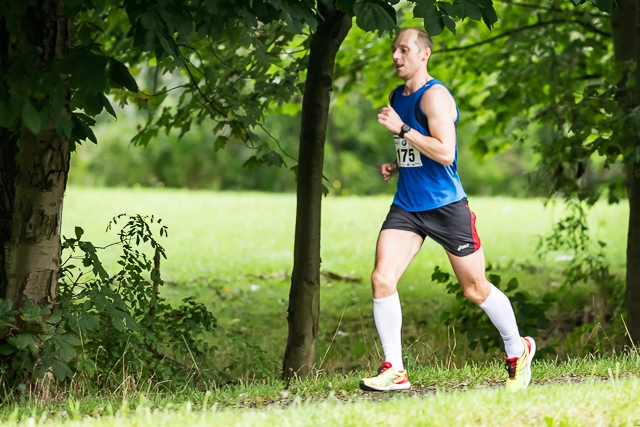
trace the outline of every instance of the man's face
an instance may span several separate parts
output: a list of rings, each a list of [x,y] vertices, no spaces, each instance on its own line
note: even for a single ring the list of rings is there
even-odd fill
[[[416,43],[417,35],[415,31],[405,31],[396,38],[392,47],[392,57],[396,69],[397,75],[405,81],[411,78],[419,71],[426,68],[427,61],[430,55],[430,49],[421,49]]]

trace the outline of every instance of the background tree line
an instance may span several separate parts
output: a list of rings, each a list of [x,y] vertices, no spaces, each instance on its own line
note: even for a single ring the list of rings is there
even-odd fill
[[[229,145],[223,150],[214,150],[210,122],[195,126],[180,139],[178,133],[161,134],[147,147],[136,147],[131,142],[138,122],[146,120],[146,113],[119,112],[117,121],[107,115],[102,114],[96,128],[99,145],[86,144],[78,148],[71,160],[69,183],[77,185],[100,186],[130,186],[225,190],[249,190],[273,192],[295,192],[295,176],[287,168],[271,167],[244,168],[245,163],[256,151],[239,141]],[[361,93],[354,90],[343,97],[345,101],[332,106],[329,118],[324,174],[326,178],[324,184],[331,195],[369,195],[395,192],[393,185],[387,185],[380,179],[376,168],[392,154],[376,119],[377,110]],[[536,135],[489,156],[476,154],[471,149],[474,126],[468,119],[466,125],[461,126],[459,155],[466,192],[473,195],[541,196],[542,192],[529,185],[529,180],[537,158],[533,151]],[[265,116],[265,127],[287,154],[297,159],[300,117],[295,104],[287,107],[295,112],[290,115],[277,110]],[[259,130],[256,135],[261,141],[268,142],[272,138]],[[283,155],[285,163],[295,164],[295,161]]]

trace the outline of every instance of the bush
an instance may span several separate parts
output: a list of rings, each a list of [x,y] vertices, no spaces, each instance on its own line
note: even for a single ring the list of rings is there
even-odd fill
[[[166,227],[153,217],[119,215],[110,222],[109,227],[125,222],[118,233],[122,254],[119,259],[120,270],[112,276],[107,273],[97,255],[98,249],[90,242],[82,240],[83,230],[76,226],[74,238],[64,238],[63,253],[68,254],[58,286],[58,298],[53,309],[37,306],[29,301],[17,310],[13,310],[11,301],[0,299],[0,370],[5,391],[34,379],[52,376],[59,381],[88,378],[95,387],[114,389],[128,377],[140,382],[153,379],[170,388],[195,380],[216,379],[216,372],[202,368],[202,362],[217,349],[204,341],[203,334],[216,328],[216,319],[208,309],[191,298],[185,298],[178,307],[171,307],[159,294],[158,287],[162,285],[159,266],[161,257],[166,257],[164,249],[153,236],[150,226],[158,226],[160,236],[166,236]],[[138,248],[145,244],[153,250],[154,256],[150,258]]]

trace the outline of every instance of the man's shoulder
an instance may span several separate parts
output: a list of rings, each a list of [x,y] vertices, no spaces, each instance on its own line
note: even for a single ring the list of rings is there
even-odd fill
[[[422,103],[430,103],[455,102],[453,97],[451,93],[440,81],[431,85],[428,89],[423,92],[421,99]]]

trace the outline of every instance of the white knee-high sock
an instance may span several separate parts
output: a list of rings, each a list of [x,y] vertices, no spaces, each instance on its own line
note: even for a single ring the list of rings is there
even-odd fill
[[[519,357],[524,353],[524,346],[521,340],[513,309],[507,296],[492,284],[492,288],[488,297],[479,307],[483,309],[499,332],[504,342],[505,351],[508,358]]]
[[[380,339],[386,362],[390,362],[395,369],[400,370],[404,369],[402,358],[401,331],[402,323],[402,314],[400,301],[398,291],[390,296],[378,299],[373,298],[373,311],[375,323]]]

